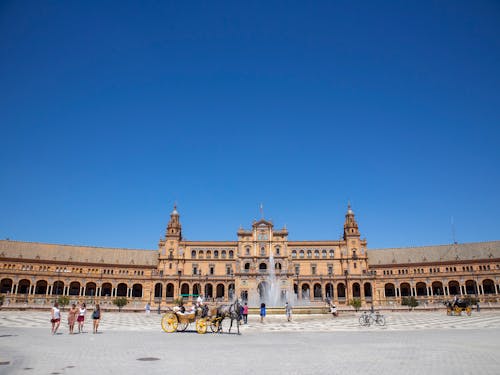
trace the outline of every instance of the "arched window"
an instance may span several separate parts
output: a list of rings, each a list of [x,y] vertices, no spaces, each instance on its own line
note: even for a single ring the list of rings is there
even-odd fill
[[[47,288],[47,282],[44,280],[40,280],[36,282],[35,293],[36,294],[46,294]]]
[[[304,258],[304,251],[302,250],[300,250],[299,255],[300,258]]]
[[[95,283],[93,282],[88,282],[85,287],[85,296],[94,296],[96,295],[96,291],[97,287]]]
[[[211,258],[211,252],[209,249],[206,253],[206,258],[209,259]]]
[[[218,284],[216,288],[216,298],[220,298],[220,299],[224,298],[224,296],[225,288],[223,284]]]
[[[154,296],[156,298],[160,298],[161,300],[162,294],[163,285],[160,283],[156,283],[155,285],[155,289]]]
[[[229,258],[232,259],[234,258],[234,252],[235,251],[231,250],[229,252]]]
[[[314,253],[315,258],[319,258],[319,250],[315,250]]]
[[[330,250],[329,253],[330,258],[333,258],[334,256],[334,250]]]
[[[326,250],[322,250],[322,258],[327,258],[327,251]]]
[[[250,269],[250,263],[246,262],[248,263],[245,263],[244,268],[247,273]]]
[[[168,283],[166,289],[166,298],[170,299],[174,297],[174,285],[172,283]]]
[[[7,293],[11,292],[13,282],[12,279],[6,278],[7,279],[2,279],[0,283],[0,293]]]
[[[280,255],[280,248],[278,245],[276,248],[276,255]]]
[[[219,252],[220,251],[216,250],[214,252],[214,257],[216,260],[219,256]]]
[[[308,258],[312,258],[312,251],[310,250],[307,251],[307,256]]]
[[[199,259],[203,259],[203,252],[201,249],[198,253],[198,257]]]
[[[196,251],[194,249],[191,253],[191,258],[195,259],[197,254],[196,255]]]
[[[395,295],[395,289],[394,284],[390,283],[386,283],[384,289],[385,287],[385,296],[388,297],[394,297]]]
[[[260,263],[259,266],[259,270],[263,271],[267,270],[267,266],[266,263]]]
[[[119,283],[116,290],[116,296],[119,297],[127,297],[127,284],[123,283]]]
[[[246,255],[250,255],[250,248],[248,245],[245,249],[245,251]]]
[[[111,296],[112,292],[112,287],[111,283],[104,283],[101,288],[101,296],[102,296],[106,297]]]
[[[275,269],[277,270],[281,270],[282,268],[282,267],[281,263],[277,262],[279,263],[275,263]]]
[[[31,284],[29,280],[25,279],[22,280],[18,282],[18,294],[28,294]]]
[[[78,296],[80,293],[80,283],[78,282],[71,282],[70,285],[69,291],[69,295]]]
[[[296,250],[293,250],[292,253],[292,258],[296,258],[297,257],[297,253]]]
[[[221,254],[221,258],[224,259],[226,258],[226,251],[224,250],[222,250]]]
[[[137,298],[142,298],[142,292],[143,288],[141,284],[134,284],[132,288],[132,297]]]

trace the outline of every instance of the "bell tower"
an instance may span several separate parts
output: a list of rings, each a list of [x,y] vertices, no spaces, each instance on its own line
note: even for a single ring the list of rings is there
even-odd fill
[[[344,230],[344,234],[343,237],[345,241],[350,238],[358,238],[359,240],[360,235],[358,225],[355,218],[354,212],[352,211],[350,203],[348,205],[348,210],[345,216]]]
[[[165,235],[167,241],[172,240],[176,240],[178,241],[182,240],[182,229],[179,218],[179,214],[176,208],[176,205],[174,205],[174,208],[170,216],[170,220],[167,226],[166,235],[166,237]]]

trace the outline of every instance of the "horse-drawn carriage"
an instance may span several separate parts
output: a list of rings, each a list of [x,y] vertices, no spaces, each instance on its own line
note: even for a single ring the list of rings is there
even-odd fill
[[[234,321],[236,321],[237,333],[240,334],[239,330],[240,314],[240,303],[237,301],[229,305],[223,305],[211,308],[206,305],[197,307],[193,310],[189,311],[179,308],[169,308],[166,314],[162,317],[161,324],[163,330],[168,333],[185,331],[191,323],[195,323],[196,331],[200,334],[206,334],[208,327],[213,332],[222,332],[222,321],[226,318],[230,318],[229,334]]]
[[[465,311],[468,316],[470,316],[472,311],[471,305],[469,301],[461,299],[458,299],[454,301],[445,301],[444,303],[447,309],[447,315],[455,315],[460,316],[463,310],[464,311]]]

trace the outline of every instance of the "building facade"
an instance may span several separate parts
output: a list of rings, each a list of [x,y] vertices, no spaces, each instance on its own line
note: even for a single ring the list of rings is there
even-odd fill
[[[4,304],[16,304],[42,306],[52,303],[57,296],[66,295],[76,301],[99,302],[105,306],[117,297],[127,297],[132,307],[140,308],[148,301],[154,306],[169,304],[178,296],[191,298],[201,294],[206,300],[229,301],[237,297],[248,301],[251,306],[265,300],[278,307],[288,300],[297,305],[323,305],[327,299],[341,306],[358,297],[364,305],[399,305],[404,297],[413,296],[425,303],[438,303],[455,295],[470,295],[485,301],[496,302],[500,297],[500,241],[407,248],[381,249],[368,249],[366,240],[361,238],[355,215],[349,205],[345,218],[342,239],[334,241],[288,241],[288,229],[275,229],[273,222],[263,219],[254,222],[249,230],[239,228],[236,241],[188,241],[183,238],[179,212],[175,207],[170,216],[165,235],[159,242],[157,250],[137,250],[35,243],[0,240],[0,294],[4,296]]]

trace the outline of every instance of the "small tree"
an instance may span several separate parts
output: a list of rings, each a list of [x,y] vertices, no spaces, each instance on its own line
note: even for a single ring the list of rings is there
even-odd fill
[[[128,302],[127,298],[123,297],[118,297],[113,300],[113,304],[117,306],[119,309],[120,312],[121,310],[124,306],[128,304]]]
[[[67,296],[59,296],[57,300],[58,304],[60,305],[63,310],[65,306],[69,305],[70,301],[69,297]]]
[[[404,297],[402,300],[402,305],[407,306],[408,306],[409,310],[411,310],[418,306],[419,304],[418,300],[414,297],[413,296],[411,297]]]
[[[355,298],[349,302],[349,305],[353,306],[353,307],[357,313],[358,312],[361,306],[361,299],[357,298]]]
[[[178,297],[173,300],[173,303],[178,306],[183,306],[183,297],[181,296]]]

